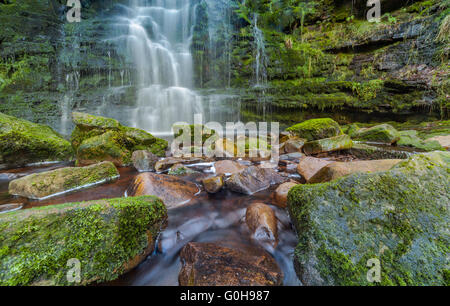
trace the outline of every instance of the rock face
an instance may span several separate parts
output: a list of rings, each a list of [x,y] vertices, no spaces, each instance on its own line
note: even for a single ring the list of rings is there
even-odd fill
[[[274,184],[278,184],[282,183],[286,181],[286,177],[283,177],[274,170],[269,168],[260,168],[255,166],[247,167],[244,171],[234,174],[226,181],[227,188],[231,190],[236,192],[245,194],[250,195],[268,188]]]
[[[233,174],[241,172],[247,167],[235,161],[227,160],[223,160],[221,161],[217,161],[214,165],[216,174]]]
[[[167,212],[162,201],[154,197],[130,197],[77,203],[71,203],[17,211],[0,215],[0,245],[2,246],[0,256],[0,285],[82,285],[113,280],[136,266],[153,251],[156,238],[167,218]],[[67,273],[75,266],[70,264],[69,259],[78,259],[80,263],[80,283],[68,282]]]
[[[277,219],[275,214],[273,210],[268,205],[261,203],[254,203],[247,207],[246,214],[246,223],[255,239],[265,241],[269,241],[276,245],[278,237],[277,224]]]
[[[322,139],[305,143],[303,150],[306,155],[315,154],[326,152],[329,152],[342,150],[351,149],[353,144],[351,138],[347,135],[342,135],[334,137]]]
[[[387,143],[392,144],[397,142],[400,138],[400,134],[395,128],[388,124],[378,125],[373,127],[367,128],[362,128],[354,132],[352,138],[358,140],[362,141],[375,142]]]
[[[208,193],[216,193],[220,191],[223,188],[224,184],[224,180],[222,175],[218,175],[220,176],[217,176],[209,178],[202,180],[203,185],[205,189]]]
[[[167,145],[167,141],[156,138],[152,135],[142,130],[129,127],[122,126],[117,120],[83,113],[73,112],[73,120],[76,125],[71,137],[72,145],[76,151],[77,159],[78,164],[85,165],[107,160],[112,162],[117,166],[125,166],[131,164],[132,152],[139,150],[146,150],[158,156],[164,156]]]
[[[213,243],[202,243],[190,242],[182,249],[181,254],[182,268],[179,275],[179,284],[182,286],[265,286],[282,285],[283,275],[276,262],[268,253],[261,249],[253,249],[252,252],[245,252],[240,250],[223,247]]]
[[[291,132],[301,138],[305,138],[307,141],[320,140],[318,139],[329,138],[334,137],[342,134],[339,124],[333,120],[329,118],[322,118],[320,119],[312,119],[293,126],[287,129],[287,131]]]
[[[397,159],[389,159],[387,160],[358,161],[352,162],[335,162],[324,167],[317,172],[308,182],[312,184],[326,182],[334,180],[340,177],[359,172],[371,172],[386,171],[390,169],[397,164],[403,160]]]
[[[33,199],[42,199],[61,194],[67,192],[107,182],[115,179],[119,177],[119,173],[115,166],[110,162],[104,162],[86,167],[73,167],[61,168],[51,171],[32,174],[9,182],[9,193],[13,195],[17,195]]]
[[[199,189],[194,183],[186,181],[175,176],[150,173],[143,173],[138,175],[131,187],[130,194],[134,196],[150,195],[154,195],[162,199],[167,208],[170,209],[178,207],[189,202],[198,193]]]
[[[277,188],[274,193],[274,198],[276,205],[282,208],[286,208],[287,206],[287,197],[289,190],[293,187],[297,185],[297,183],[291,182],[286,182],[277,187]]]
[[[156,162],[159,160],[158,156],[148,151],[144,150],[137,150],[139,151],[134,151],[132,155],[132,161],[135,168],[140,172],[154,171]]]
[[[73,156],[73,151],[69,142],[65,140],[51,128],[47,126],[34,123],[0,113],[0,165],[13,166],[19,166],[31,163],[47,161],[63,161],[70,160]]]
[[[294,260],[298,276],[305,285],[368,285],[367,274],[369,270],[367,263],[369,259],[378,259],[381,264],[381,285],[448,285],[448,258],[449,246],[448,225],[450,221],[448,206],[450,202],[450,152],[435,152],[416,155],[400,163],[390,170],[376,173],[357,173],[325,184],[299,185],[290,190],[288,197],[288,207],[299,237]]]
[[[327,165],[331,164],[332,162],[326,160],[313,157],[303,157],[305,158],[301,159],[297,167],[297,171],[307,182],[321,169]]]

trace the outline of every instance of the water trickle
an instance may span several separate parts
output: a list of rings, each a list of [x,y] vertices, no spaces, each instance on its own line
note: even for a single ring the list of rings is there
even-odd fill
[[[255,85],[258,86],[264,86],[267,82],[267,65],[268,59],[265,48],[265,42],[264,38],[263,33],[258,27],[258,15],[255,13],[253,23],[254,50],[255,56],[255,62],[254,69]]]

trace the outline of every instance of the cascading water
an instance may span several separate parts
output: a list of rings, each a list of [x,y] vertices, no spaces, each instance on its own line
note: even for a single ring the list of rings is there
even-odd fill
[[[197,113],[203,113],[202,98],[190,89],[193,85],[193,62],[190,49],[195,21],[195,14],[196,4],[191,0],[182,1],[172,0],[151,0],[147,1],[132,1],[129,11],[129,17],[125,19],[129,26],[127,40],[128,48],[135,66],[138,91],[137,98],[137,106],[133,115],[133,125],[156,134],[170,133],[172,124],[176,122],[193,122],[193,115]]]
[[[264,38],[263,33],[258,27],[258,16],[256,13],[254,17],[253,32],[254,41],[255,65],[254,69],[255,85],[258,86],[264,86],[267,82],[267,64],[268,60],[265,48],[265,42]]]

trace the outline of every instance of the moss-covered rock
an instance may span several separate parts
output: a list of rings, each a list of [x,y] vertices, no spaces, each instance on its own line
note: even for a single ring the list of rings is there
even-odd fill
[[[352,134],[352,138],[357,140],[371,142],[376,142],[387,143],[392,144],[397,142],[400,138],[400,134],[395,128],[388,124],[383,124],[375,126],[368,128],[362,128],[356,131]]]
[[[9,183],[9,194],[16,195],[34,199],[42,199],[61,194],[65,192],[72,191],[107,182],[119,177],[119,173],[113,163],[109,162],[103,162],[92,166],[75,168],[73,167],[62,168],[46,172],[36,173],[14,180]]]
[[[408,158],[413,154],[410,152],[393,149],[389,149],[386,147],[381,147],[369,145],[362,143],[353,142],[353,145],[349,152],[356,157],[360,159],[366,160],[387,159],[404,159]]]
[[[306,139],[310,141],[337,136],[342,134],[339,124],[333,120],[329,118],[322,118],[318,119],[311,119],[293,126],[287,129],[287,131],[291,132],[302,138]]]
[[[37,162],[48,161],[61,161],[70,160],[73,156],[73,151],[69,142],[64,139],[52,129],[48,126],[37,124],[21,119],[0,113],[0,165],[14,166]]]
[[[435,152],[415,155],[386,172],[368,173],[358,173],[327,183],[307,185],[299,185],[291,189],[288,195],[288,206],[290,215],[299,235],[299,243],[295,251],[294,260],[297,274],[305,285],[365,285],[378,284],[368,282],[367,277],[370,267],[366,266],[369,259],[379,259],[381,266],[381,285],[445,285],[448,271],[448,257],[450,242],[448,227],[450,220],[448,205],[450,201],[450,152]]]
[[[0,285],[81,285],[112,280],[136,266],[154,250],[154,243],[167,217],[167,212],[162,200],[152,196],[144,196],[55,205],[12,212],[0,215]],[[69,259],[77,259],[80,263],[80,283],[70,283],[66,275],[74,266],[68,265]]]
[[[111,161],[118,166],[130,165],[132,153],[139,150],[147,150],[158,156],[165,156],[165,150],[169,144],[166,140],[157,138],[146,131],[130,127],[122,126],[117,120],[83,113],[73,112],[73,120],[76,125],[71,137],[72,145],[76,151],[77,159],[78,164],[86,165],[96,163],[100,161]]]
[[[343,150],[351,149],[353,145],[351,138],[347,135],[341,135],[335,137],[327,138],[308,142],[304,144],[303,149],[304,153],[308,155],[321,153],[325,152],[329,152]]]
[[[444,149],[440,144],[438,141],[433,140],[425,141],[418,137],[418,132],[415,130],[409,130],[405,131],[401,131],[399,132],[400,136],[400,138],[397,143],[398,146],[405,146],[419,149],[420,150],[427,151],[444,150]]]

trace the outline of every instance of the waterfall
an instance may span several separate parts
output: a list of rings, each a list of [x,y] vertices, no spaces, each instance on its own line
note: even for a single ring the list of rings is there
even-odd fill
[[[268,60],[267,55],[265,49],[265,42],[264,38],[263,33],[258,27],[258,15],[255,13],[254,18],[253,30],[255,57],[255,65],[254,69],[255,79],[255,86],[264,86],[267,82],[267,64]]]
[[[195,21],[195,13],[196,5],[193,0],[180,1],[174,0],[153,0],[148,1],[132,1],[128,11],[128,15],[125,19],[128,25],[127,46],[136,70],[137,94],[137,106],[133,114],[132,125],[144,129],[156,134],[170,132],[172,124],[176,122],[193,122],[193,115],[197,113],[203,113],[202,98],[191,89],[193,85],[193,61],[190,49]]]

